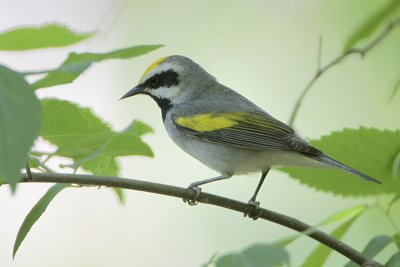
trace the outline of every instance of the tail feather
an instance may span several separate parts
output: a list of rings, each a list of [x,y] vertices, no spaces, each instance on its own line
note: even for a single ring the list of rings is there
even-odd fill
[[[382,182],[371,177],[359,171],[352,168],[333,159],[325,154],[320,155],[304,154],[306,156],[313,159],[324,163],[329,165],[343,170],[358,176],[368,181],[371,181],[376,183],[381,184]]]

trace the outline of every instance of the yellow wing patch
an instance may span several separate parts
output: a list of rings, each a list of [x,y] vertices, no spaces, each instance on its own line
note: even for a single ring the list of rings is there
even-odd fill
[[[238,121],[242,120],[247,113],[241,112],[236,112],[232,113],[226,112],[220,113],[210,113],[204,114],[188,117],[181,117],[176,120],[176,123],[184,127],[200,132],[205,132],[212,131],[234,126],[238,124]]]
[[[141,77],[139,81],[139,84],[143,82],[144,76],[145,78],[147,74],[158,65],[169,57],[168,55],[167,57],[163,57],[159,59],[149,66],[146,70]]]

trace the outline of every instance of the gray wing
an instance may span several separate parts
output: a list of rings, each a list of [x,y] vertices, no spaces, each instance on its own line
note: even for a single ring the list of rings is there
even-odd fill
[[[175,125],[187,135],[211,142],[227,146],[236,147],[252,150],[277,150],[294,151],[302,153],[318,155],[322,154],[321,151],[313,147],[306,141],[295,134],[294,130],[285,124],[275,119],[268,114],[259,112],[212,112],[193,116],[173,118]],[[233,123],[228,127],[219,128],[220,126],[211,124],[219,121],[214,118],[229,119]],[[179,123],[186,120],[192,120],[194,125]],[[205,116],[212,119],[205,119],[200,116]]]

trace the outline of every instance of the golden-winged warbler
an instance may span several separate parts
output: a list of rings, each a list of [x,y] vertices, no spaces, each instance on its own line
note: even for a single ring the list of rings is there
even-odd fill
[[[313,168],[340,169],[358,176],[366,180],[381,183],[373,178],[333,159],[298,136],[292,128],[273,117],[252,102],[233,90],[221,84],[211,75],[196,63],[187,57],[176,55],[161,58],[148,67],[140,79],[139,84],[125,94],[121,99],[140,94],[148,95],[153,98],[161,109],[164,125],[169,135],[175,143],[185,151],[209,167],[220,173],[221,176],[195,182],[188,187],[193,188],[200,192],[198,186],[211,182],[229,178],[234,175],[252,172],[262,172],[261,179],[249,203],[257,207],[256,197],[270,168],[276,166],[295,166]],[[195,204],[195,200],[191,200],[188,204]]]

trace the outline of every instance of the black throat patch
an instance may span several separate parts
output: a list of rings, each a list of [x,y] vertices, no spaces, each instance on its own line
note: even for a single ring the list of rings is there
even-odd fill
[[[161,109],[163,122],[164,122],[166,117],[166,113],[172,108],[172,102],[168,99],[164,99],[155,97],[150,95],[158,105],[160,108]]]

